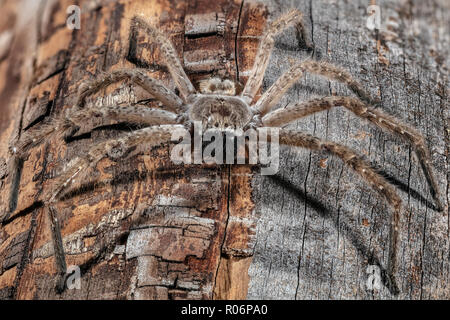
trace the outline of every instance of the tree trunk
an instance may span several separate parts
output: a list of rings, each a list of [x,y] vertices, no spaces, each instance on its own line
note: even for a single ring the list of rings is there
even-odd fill
[[[450,297],[448,154],[449,145],[448,100],[449,31],[446,19],[450,10],[445,1],[377,1],[381,14],[381,29],[372,31],[366,27],[368,1],[216,1],[80,0],[81,30],[68,29],[66,10],[74,1],[0,1],[0,8],[6,18],[0,22],[0,237],[0,299],[282,299],[445,299]],[[148,75],[162,80],[170,89],[175,89],[157,49],[143,31],[130,32],[131,17],[144,14],[169,35],[192,83],[213,76],[227,77],[243,84],[252,64],[265,23],[292,7],[300,9],[315,48],[313,58],[330,61],[349,70],[372,95],[381,99],[381,108],[418,129],[426,139],[445,206],[444,212],[436,211],[412,146],[338,108],[309,117],[289,126],[346,145],[365,155],[396,186],[403,201],[398,296],[394,296],[376,277],[386,269],[391,209],[370,187],[338,159],[319,153],[282,147],[279,172],[272,176],[261,176],[256,168],[247,165],[217,166],[175,166],[169,158],[170,145],[152,149],[141,145],[121,160],[107,158],[78,178],[67,194],[55,205],[67,266],[77,266],[81,272],[80,287],[57,292],[58,271],[64,266],[55,258],[51,224],[41,197],[52,188],[52,180],[65,164],[97,142],[116,137],[130,130],[130,125],[92,119],[67,143],[54,138],[35,148],[24,161],[11,161],[7,148],[26,131],[73,107],[80,84],[110,70],[139,67],[148,69]],[[293,27],[278,37],[262,90],[266,90],[292,63],[312,54],[300,46]],[[307,75],[285,95],[280,106],[318,96],[351,94],[343,85]],[[89,103],[126,105],[136,103],[158,107],[150,95],[126,81],[96,94]]]

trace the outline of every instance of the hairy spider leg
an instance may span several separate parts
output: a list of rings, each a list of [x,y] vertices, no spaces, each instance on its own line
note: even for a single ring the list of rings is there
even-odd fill
[[[252,102],[262,83],[274,45],[276,36],[291,26],[296,25],[302,37],[307,43],[308,46],[310,46],[303,22],[302,14],[298,9],[293,9],[284,14],[267,26],[261,39],[255,60],[249,77],[241,94],[241,96],[249,105]]]
[[[439,189],[431,167],[430,153],[426,145],[425,139],[419,132],[379,109],[368,106],[357,98],[344,96],[327,97],[314,99],[304,102],[289,105],[285,108],[280,108],[265,115],[262,119],[263,125],[272,127],[282,126],[299,119],[321,111],[327,110],[337,106],[341,106],[349,110],[359,117],[363,119],[367,120],[383,130],[388,131],[412,144],[417,155],[418,159],[430,188],[430,192],[435,202],[438,211],[442,211],[443,207],[441,203]]]
[[[300,78],[303,74],[307,72],[325,77],[325,78],[341,82],[345,84],[362,100],[370,104],[378,104],[380,101],[372,99],[368,93],[362,87],[357,80],[353,79],[351,75],[346,70],[324,61],[320,62],[312,60],[305,60],[293,66],[281,76],[276,81],[262,96],[253,107],[257,113],[263,116],[275,106],[288,89],[294,85]]]
[[[66,262],[64,250],[63,240],[61,235],[60,226],[54,206],[58,198],[65,189],[70,186],[79,173],[91,167],[93,167],[113,149],[117,147],[121,147],[128,149],[141,144],[145,144],[150,147],[170,142],[173,134],[181,130],[182,134],[186,131],[183,125],[161,125],[159,126],[154,126],[141,129],[128,133],[118,138],[98,143],[94,146],[90,148],[86,155],[75,158],[66,166],[63,171],[53,182],[54,186],[52,192],[47,193],[47,196],[43,200],[44,204],[48,207],[48,214],[50,219],[55,257],[55,261],[58,269],[59,279],[57,286],[57,290],[62,291],[64,288],[64,281],[66,274]]]
[[[190,96],[196,94],[196,90],[189,79],[184,70],[177,53],[168,37],[149,22],[146,17],[135,16],[132,21],[132,28],[131,32],[136,32],[138,28],[142,27],[156,43],[159,47],[161,51],[167,67],[184,101],[187,102]]]
[[[397,270],[397,257],[399,238],[399,228],[400,220],[401,200],[392,186],[380,175],[360,156],[350,149],[342,145],[329,141],[325,141],[313,136],[295,130],[281,129],[279,135],[279,143],[285,145],[305,148],[313,150],[325,151],[340,158],[343,162],[357,173],[366,181],[382,196],[383,196],[394,209],[391,219],[390,228],[389,256],[388,261],[388,274],[391,288],[396,288],[395,278],[394,276]]]

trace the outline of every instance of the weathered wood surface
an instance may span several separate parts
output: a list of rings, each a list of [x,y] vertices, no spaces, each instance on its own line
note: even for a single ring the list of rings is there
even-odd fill
[[[384,269],[387,262],[390,210],[365,183],[339,160],[323,154],[301,150],[283,149],[280,171],[276,176],[256,177],[254,182],[256,210],[260,216],[258,224],[257,243],[249,273],[250,278],[248,298],[293,299],[449,299],[450,292],[448,188],[449,142],[448,75],[450,40],[448,18],[449,6],[447,1],[376,1],[381,9],[381,21],[387,31],[376,33],[366,28],[368,1],[267,1],[271,18],[278,15],[288,7],[297,7],[303,11],[316,48],[316,55],[350,70],[372,94],[382,99],[382,108],[420,130],[426,138],[445,205],[444,212],[434,211],[428,188],[411,146],[338,108],[302,120],[292,126],[322,138],[342,143],[362,153],[398,185],[399,193],[403,201],[399,279],[400,294],[395,298],[384,286],[373,292],[367,289],[367,266],[380,264]],[[280,104],[303,100],[316,95],[351,94],[344,86],[307,75],[286,97]],[[265,82],[265,89],[290,65],[289,58],[300,59],[306,56],[297,50],[295,34],[291,32],[279,38]]]
[[[70,107],[80,82],[116,68],[141,66],[174,89],[157,53],[144,33],[129,35],[130,18],[141,13],[149,17],[170,35],[191,79],[195,82],[214,74],[245,82],[266,19],[272,19],[292,6],[305,12],[305,22],[316,48],[315,58],[328,60],[349,69],[372,94],[383,99],[382,108],[418,128],[426,136],[445,205],[444,213],[435,211],[422,173],[410,146],[339,109],[315,115],[292,126],[324,138],[343,143],[364,154],[399,186],[405,205],[403,212],[399,299],[450,298],[448,187],[448,62],[449,53],[448,6],[443,0],[422,4],[418,1],[379,2],[383,23],[390,22],[390,32],[376,32],[366,29],[367,1],[264,1],[262,5],[247,1],[78,1],[82,11],[82,29],[73,31],[65,27],[66,9],[73,1],[23,1],[29,12],[39,13],[23,17],[16,1],[0,1],[0,9],[9,18],[0,23],[0,34],[13,33],[8,56],[0,47],[0,159],[0,198],[2,222],[0,229],[0,298],[90,298],[169,299],[184,298],[355,299],[394,298],[384,287],[374,291],[367,290],[368,265],[386,266],[390,209],[370,188],[337,159],[303,150],[282,149],[280,169],[278,175],[262,177],[247,166],[217,167],[179,167],[170,162],[168,146],[151,150],[143,146],[118,162],[107,158],[76,182],[73,191],[57,205],[68,264],[82,266],[81,289],[57,294],[54,289],[56,270],[48,218],[40,199],[63,164],[95,142],[119,135],[130,127],[96,120],[82,128],[82,135],[67,144],[52,140],[32,151],[19,173],[10,171],[7,152],[8,143],[29,128]],[[295,60],[306,58],[310,54],[299,46],[293,29],[278,38],[264,84],[264,90]],[[349,94],[343,86],[309,75],[286,94],[280,106],[316,95]],[[150,96],[130,84],[124,83],[110,87],[95,97],[105,96],[100,103],[143,103],[156,107]],[[17,190],[17,201],[10,201],[11,190]]]

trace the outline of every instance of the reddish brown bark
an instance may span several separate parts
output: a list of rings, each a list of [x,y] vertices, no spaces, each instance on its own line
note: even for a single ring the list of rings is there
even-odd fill
[[[55,205],[61,229],[67,264],[82,267],[81,290],[66,290],[60,294],[55,291],[57,267],[53,251],[51,231],[42,195],[49,190],[56,170],[97,141],[117,136],[127,128],[119,124],[108,126],[100,121],[89,123],[80,131],[81,136],[66,144],[53,139],[32,150],[16,172],[11,171],[7,149],[9,142],[19,139],[22,133],[71,107],[75,101],[77,88],[84,81],[116,68],[146,67],[151,76],[161,79],[170,87],[174,87],[162,63],[158,50],[144,33],[130,34],[130,20],[134,15],[143,14],[149,17],[169,35],[183,62],[188,75],[194,83],[213,75],[245,81],[238,73],[250,69],[258,41],[254,37],[261,33],[265,19],[265,7],[234,1],[98,1],[98,6],[93,7],[80,0],[82,14],[81,29],[72,31],[65,26],[66,9],[71,3],[67,1],[49,1],[39,7],[43,19],[30,18],[28,23],[37,25],[35,43],[23,34],[30,28],[14,29],[15,35],[10,54],[0,63],[0,90],[2,106],[0,155],[3,159],[0,195],[3,221],[0,231],[0,298],[29,299],[63,298],[116,299],[245,298],[248,281],[247,271],[251,257],[255,224],[251,188],[252,169],[246,166],[238,167],[176,166],[169,160],[169,146],[151,150],[142,146],[120,161],[102,160],[95,169],[84,174],[64,199]],[[149,95],[127,83],[112,86],[97,95],[117,99],[122,103],[144,101],[150,106],[156,106]],[[9,12],[7,22],[0,25],[0,32],[14,27],[17,10],[15,2],[0,3],[2,12]],[[28,77],[16,76],[22,66],[30,68]]]

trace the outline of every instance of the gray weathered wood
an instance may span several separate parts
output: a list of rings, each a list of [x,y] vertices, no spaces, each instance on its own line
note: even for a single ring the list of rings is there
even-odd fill
[[[282,148],[280,170],[276,176],[254,177],[254,194],[259,214],[257,241],[253,260],[249,270],[250,281],[248,299],[449,299],[450,293],[448,186],[449,117],[448,98],[449,27],[448,22],[449,6],[447,1],[380,1],[382,27],[390,30],[377,33],[366,28],[368,1],[293,1],[267,1],[271,20],[291,6],[302,10],[316,49],[316,58],[326,59],[349,70],[373,95],[382,98],[382,108],[418,129],[425,137],[432,154],[432,160],[445,207],[443,212],[434,211],[428,186],[410,145],[339,108],[303,119],[290,126],[326,139],[342,143],[365,155],[376,166],[397,183],[399,196],[403,199],[400,260],[398,279],[401,294],[394,296],[382,285],[380,290],[367,290],[368,265],[386,267],[389,236],[389,221],[391,210],[364,181],[338,159],[320,153]],[[293,29],[278,38],[264,82],[264,90],[291,64],[290,59],[304,59],[308,53],[299,49]],[[285,106],[288,102],[305,100],[313,96],[351,93],[344,86],[308,75],[286,95],[279,106]],[[381,46],[377,49],[377,38]]]

